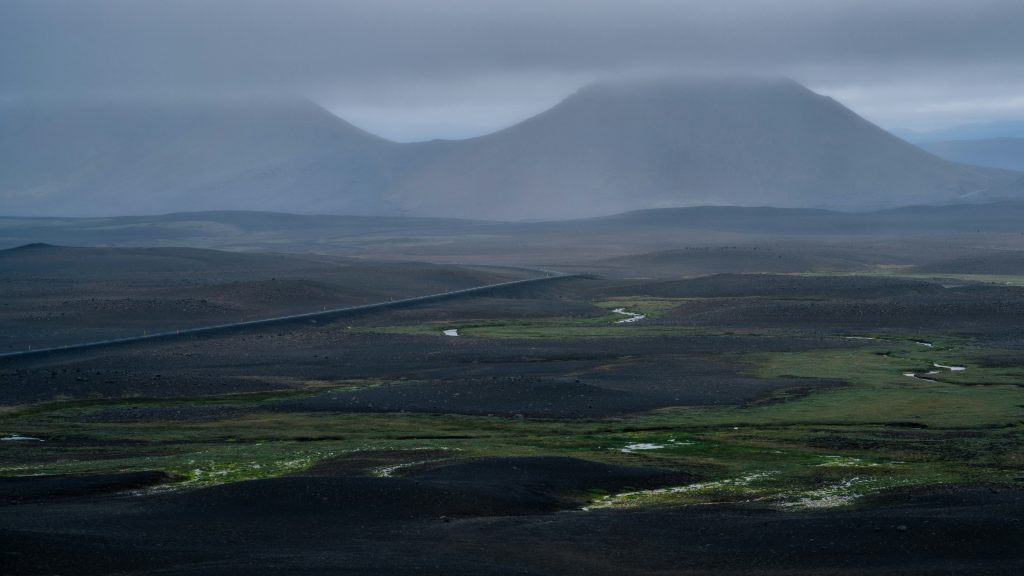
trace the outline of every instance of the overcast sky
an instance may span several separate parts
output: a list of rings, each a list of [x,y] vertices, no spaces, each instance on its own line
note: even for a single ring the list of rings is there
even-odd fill
[[[977,121],[1024,118],[1024,0],[509,0],[281,0],[0,0],[0,96],[10,98],[42,95],[282,93],[308,95],[365,129],[399,140],[471,136],[501,127],[545,109],[590,80],[627,75],[672,74],[783,74],[834,97],[882,126],[925,129]]]

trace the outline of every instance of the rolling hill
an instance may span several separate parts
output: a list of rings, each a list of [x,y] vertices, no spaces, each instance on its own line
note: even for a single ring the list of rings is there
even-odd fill
[[[857,213],[822,210],[742,207],[702,207],[646,210],[605,217],[554,222],[508,223],[450,219],[303,215],[245,212],[213,212],[113,218],[0,218],[0,249],[41,242],[80,246],[152,247],[185,246],[241,251],[335,254],[373,258],[488,263],[564,263],[576,260],[597,260],[648,253],[653,266],[665,261],[694,260],[696,266],[723,256],[755,262],[768,256],[774,259],[773,267],[783,264],[778,255],[796,263],[777,244],[784,239],[808,246],[825,248],[836,242],[870,242],[854,252],[872,254],[871,238],[888,238],[898,245],[908,245],[918,239],[938,258],[948,245],[933,238],[959,236],[963,242],[993,247],[1000,242],[980,237],[999,236],[1016,248],[1024,234],[1024,201],[930,207],[921,206]],[[737,247],[761,247],[756,252],[717,250],[717,256],[678,249],[690,247]],[[856,265],[857,257],[848,255],[843,258]]]

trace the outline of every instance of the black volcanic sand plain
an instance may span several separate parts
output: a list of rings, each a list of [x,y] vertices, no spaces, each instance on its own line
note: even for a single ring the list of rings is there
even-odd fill
[[[883,269],[869,261],[859,273],[740,274],[634,279],[590,275],[318,321],[249,328],[233,332],[0,360],[0,564],[4,574],[268,574],[272,573],[585,574],[1019,574],[1024,567],[1024,364],[1024,288],[1005,284],[1015,278],[951,271],[937,279],[909,268]],[[387,293],[388,279],[407,277],[409,291],[510,279],[523,271],[337,261],[319,257],[253,256],[275,274],[300,259],[294,279],[333,278],[340,299],[362,274],[307,276],[309,258],[331,270],[375,270],[352,299]],[[134,297],[129,269],[110,265],[106,280],[67,279],[68,289],[107,281],[109,298]],[[228,254],[197,285],[251,281],[227,271]],[[166,326],[169,316],[142,312],[132,322]],[[286,289],[274,306],[309,304],[301,289],[289,304]],[[32,278],[51,278],[54,272],[41,263]],[[632,323],[622,311],[647,316]]]
[[[241,253],[185,248],[89,248],[32,244],[0,251],[0,330],[4,336],[0,351],[57,346],[165,331],[357,305],[459,289],[527,277],[526,271],[507,269],[473,269],[425,264],[391,264],[331,256]]]
[[[71,573],[274,574],[285,570],[299,573],[554,574],[750,574],[823,573],[838,574],[945,574],[962,573],[1013,574],[1020,568],[1019,543],[1024,534],[1018,520],[1024,508],[1020,492],[989,488],[959,489],[946,487],[872,501],[868,506],[832,512],[786,512],[738,506],[657,507],[626,511],[556,511],[560,486],[551,482],[543,491],[502,476],[502,483],[448,481],[414,476],[399,479],[287,477],[162,495],[79,500],[41,510],[24,504],[5,506],[0,518],[18,518],[20,530],[4,530],[4,539],[9,569],[18,574]],[[624,468],[594,482],[610,485],[656,481],[657,470],[639,476]],[[545,468],[558,472],[568,467],[557,461]],[[571,472],[590,472],[583,465]]]

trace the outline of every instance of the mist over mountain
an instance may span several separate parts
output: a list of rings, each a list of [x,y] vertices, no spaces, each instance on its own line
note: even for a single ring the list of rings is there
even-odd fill
[[[961,140],[919,143],[918,146],[942,158],[952,161],[968,164],[1013,170],[1024,171],[1024,138],[993,138],[976,140]]]
[[[400,196],[414,213],[484,218],[555,218],[598,215],[640,208],[711,204],[859,209],[980,199],[1012,181],[1012,177],[993,171],[950,164],[888,134],[828,97],[820,96],[788,79],[683,79],[600,84],[584,88],[552,109],[508,129],[480,138],[419,146],[419,163],[401,183]]]
[[[371,135],[308,102],[245,100],[139,102],[9,102],[0,106],[0,198],[8,215],[81,215],[148,214],[185,210],[250,209],[314,213],[442,216],[506,220],[586,217],[639,209],[707,204],[855,209],[986,200],[1019,195],[1021,174],[946,162],[883,131],[833,100],[785,79],[676,79],[604,83],[583,88],[550,110],[497,133],[465,140],[399,144]]]
[[[217,209],[260,206],[290,211],[376,213],[388,211],[379,194],[385,183],[376,179],[389,172],[379,164],[387,161],[395,145],[342,121],[311,102],[300,100],[245,100],[237,99],[161,101],[91,99],[82,101],[45,100],[0,103],[0,197],[6,214],[102,215],[166,213],[186,208]]]

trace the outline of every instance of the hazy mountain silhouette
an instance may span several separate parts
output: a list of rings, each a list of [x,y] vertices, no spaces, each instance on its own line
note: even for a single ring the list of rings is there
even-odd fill
[[[362,131],[309,102],[298,100],[230,100],[207,101],[50,101],[0,103],[0,197],[6,214],[50,214],[101,215],[169,212],[184,209],[213,209],[255,207],[307,212],[324,212],[388,213],[379,193],[386,183],[376,179],[390,171],[381,165],[393,152],[395,144]]]
[[[773,79],[688,79],[599,84],[583,89],[550,110],[503,131],[470,140],[430,143],[417,147],[419,165],[402,182],[399,195],[411,211],[422,214],[493,218],[552,218],[605,214],[640,208],[713,204],[860,209],[915,204],[934,204],[989,196],[1014,178],[1000,172],[955,165],[932,156],[874,126],[830,98],[818,95],[792,81]]]
[[[918,145],[922,148],[942,158],[952,161],[968,164],[1013,170],[1024,171],[1024,138],[992,138],[977,140],[960,140],[922,143]]]
[[[250,209],[316,213],[396,214],[497,219],[551,219],[600,215],[638,209],[708,204],[855,209],[982,200],[1018,195],[1021,174],[949,163],[892,136],[835,102],[786,79],[682,79],[597,84],[581,90],[550,110],[504,130],[469,140],[398,144],[368,134],[309,103],[281,101],[31,103],[0,105],[0,194],[6,214],[100,215],[219,209]]]

